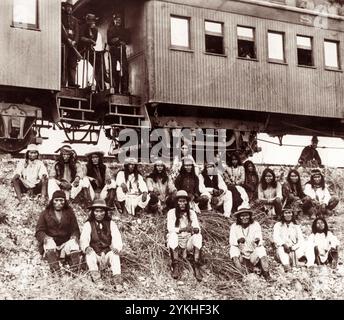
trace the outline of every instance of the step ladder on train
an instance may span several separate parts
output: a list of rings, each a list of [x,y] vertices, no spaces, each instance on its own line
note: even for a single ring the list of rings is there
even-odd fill
[[[99,141],[99,136],[102,124],[98,120],[98,118],[92,105],[92,93],[82,89],[63,88],[60,93],[57,94],[57,105],[59,120],[59,127],[64,130],[67,140],[66,142],[73,143],[86,143],[95,144]]]

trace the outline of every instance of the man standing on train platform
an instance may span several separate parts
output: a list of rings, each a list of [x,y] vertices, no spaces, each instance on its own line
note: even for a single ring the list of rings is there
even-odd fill
[[[95,47],[97,44],[98,36],[99,38],[98,29],[96,23],[98,19],[94,14],[88,13],[85,17],[85,22],[80,28],[80,40],[78,46],[80,52],[83,56],[84,60],[88,61],[92,65],[97,88],[100,90],[102,86],[102,76],[101,57],[100,53],[95,51]]]
[[[76,48],[79,40],[79,24],[77,19],[72,15],[73,5],[73,0],[67,0],[64,2],[62,2],[62,14],[61,19],[62,23],[61,27],[62,27],[61,33],[62,39],[61,67],[62,67],[61,73],[62,75],[62,85],[65,86],[67,85],[71,87],[76,86],[76,77],[77,63],[79,56]]]
[[[121,14],[115,12],[112,17],[113,17],[113,22],[111,23],[107,32],[107,39],[110,49],[111,62],[111,66],[113,86],[115,90],[115,93],[120,93],[125,95],[129,94],[129,84],[128,63],[126,51],[126,46],[129,41],[129,35],[128,31],[123,26],[123,22]]]
[[[307,167],[321,167],[322,165],[322,161],[318,152],[316,149],[318,144],[318,140],[317,136],[313,136],[311,141],[311,145],[305,147],[302,152],[300,156],[298,161],[299,165]]]

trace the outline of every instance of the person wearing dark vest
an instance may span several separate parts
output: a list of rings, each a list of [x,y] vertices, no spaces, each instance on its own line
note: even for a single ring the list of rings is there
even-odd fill
[[[114,13],[112,17],[113,19],[112,23],[111,23],[107,32],[107,39],[110,49],[111,60],[112,66],[112,73],[113,85],[116,93],[120,93],[125,95],[129,94],[128,88],[129,84],[128,63],[126,51],[126,46],[129,41],[129,35],[127,30],[123,26],[123,22],[122,17],[120,13]],[[118,63],[120,68],[117,68]]]
[[[221,175],[217,171],[214,162],[206,163],[203,170],[199,176],[199,187],[201,195],[199,202],[199,206],[200,210],[211,210],[212,208],[216,210],[221,208],[222,206],[225,213],[225,216],[229,216],[231,214],[232,204],[232,196],[231,192],[228,192],[227,187]]]
[[[76,51],[77,44],[79,40],[79,23],[77,19],[72,15],[73,5],[73,0],[67,0],[61,4],[62,8],[61,20],[62,22],[61,28],[62,44],[62,51],[61,55],[62,57],[61,62],[62,85],[66,86],[68,81],[68,86],[75,86],[77,63],[78,57]]]
[[[96,283],[100,283],[101,279],[101,275],[99,269],[103,269],[108,265],[110,265],[113,277],[113,280],[116,285],[116,289],[119,290],[120,282],[121,269],[120,260],[120,255],[123,245],[121,235],[115,222],[111,218],[109,213],[110,207],[107,206],[104,200],[97,198],[89,208],[91,211],[90,215],[83,227],[80,239],[80,245],[82,250],[86,256],[86,263],[90,271],[92,280]]]
[[[116,184],[115,180],[111,178],[111,172],[107,166],[103,162],[104,152],[97,147],[93,147],[89,152],[85,154],[88,159],[86,166],[86,176],[90,183],[90,195],[92,200],[98,198],[105,199],[107,204],[111,207],[113,207],[116,199]]]
[[[66,259],[73,268],[77,269],[79,264],[81,255],[79,244],[80,231],[78,225],[73,209],[69,206],[64,192],[60,190],[54,192],[51,200],[45,210],[40,215],[37,223],[35,236],[39,244],[39,251],[48,262],[51,270],[54,272],[60,271],[59,259]]]
[[[99,90],[102,86],[101,84],[102,82],[101,57],[100,53],[96,52],[94,48],[96,46],[98,37],[98,29],[95,22],[99,19],[94,14],[88,13],[85,17],[85,22],[80,28],[80,39],[78,47],[81,55],[83,55],[86,60],[93,66],[94,75],[97,87]]]

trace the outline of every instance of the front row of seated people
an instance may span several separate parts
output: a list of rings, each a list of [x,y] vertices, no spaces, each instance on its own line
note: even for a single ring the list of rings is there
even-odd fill
[[[22,192],[30,190],[49,196],[50,202],[38,220],[36,236],[40,245],[40,251],[49,262],[51,268],[55,271],[59,270],[59,259],[64,258],[73,265],[77,265],[81,258],[82,253],[86,254],[86,262],[95,282],[99,279],[98,265],[110,265],[113,275],[121,274],[119,255],[122,248],[122,241],[118,229],[109,216],[109,208],[116,206],[120,213],[139,214],[145,211],[155,213],[167,213],[168,244],[172,261],[172,277],[180,278],[180,256],[185,257],[190,251],[193,255],[195,277],[201,281],[200,263],[202,236],[197,216],[203,210],[221,210],[226,217],[233,215],[236,221],[230,228],[230,255],[236,267],[241,271],[246,265],[259,266],[264,277],[270,279],[267,259],[259,223],[253,220],[253,212],[249,207],[249,202],[256,201],[279,220],[274,227],[273,240],[276,247],[276,255],[287,272],[292,265],[311,265],[329,263],[334,267],[338,260],[338,240],[328,229],[327,223],[323,216],[329,214],[339,202],[338,198],[331,196],[325,184],[324,177],[319,169],[312,169],[310,181],[302,189],[300,175],[297,170],[290,170],[285,183],[281,185],[277,180],[273,170],[268,168],[263,171],[259,184],[258,175],[253,164],[249,160],[245,166],[248,172],[242,185],[227,184],[216,169],[215,163],[207,163],[199,176],[195,171],[195,163],[189,158],[184,158],[177,179],[173,182],[164,163],[158,160],[154,165],[153,171],[145,180],[138,170],[137,159],[127,158],[123,170],[119,171],[115,179],[112,178],[109,170],[103,162],[103,152],[96,148],[87,154],[88,160],[85,171],[77,159],[75,151],[68,145],[59,148],[59,159],[54,163],[48,179],[48,174],[43,162],[39,161],[37,147],[33,146],[28,147],[24,162],[18,165],[13,181],[14,188],[20,201]],[[73,211],[67,202],[76,198],[79,193],[83,194],[91,211],[90,216],[83,229],[81,236]],[[300,210],[314,219],[311,236],[305,242],[300,228],[294,220]],[[234,156],[231,162],[237,162]]]

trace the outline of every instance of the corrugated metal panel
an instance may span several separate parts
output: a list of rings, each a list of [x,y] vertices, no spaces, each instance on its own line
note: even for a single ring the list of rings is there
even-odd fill
[[[310,115],[315,115],[327,117],[342,117],[341,108],[344,102],[341,85],[344,73],[324,70],[323,55],[323,38],[337,39],[341,41],[341,48],[343,52],[344,39],[342,33],[265,19],[250,17],[224,12],[157,1],[150,4],[154,6],[154,43],[155,69],[154,80],[156,88],[153,100],[159,102],[261,111]],[[170,50],[170,14],[191,17],[191,52]],[[204,19],[224,22],[224,42],[226,50],[226,56],[217,56],[205,54],[204,33]],[[258,61],[254,61],[237,59],[236,25],[245,25],[255,27]],[[267,34],[268,30],[285,32],[285,50],[287,65],[267,63]],[[296,34],[310,35],[314,37],[315,69],[297,66],[296,41]]]
[[[0,84],[3,85],[47,89],[54,90],[59,90],[60,86],[60,30],[61,26],[60,21],[60,0],[39,1],[39,27],[40,31],[23,29],[11,27],[12,21],[12,0],[2,0],[0,6],[0,41],[1,45],[0,54]]]

